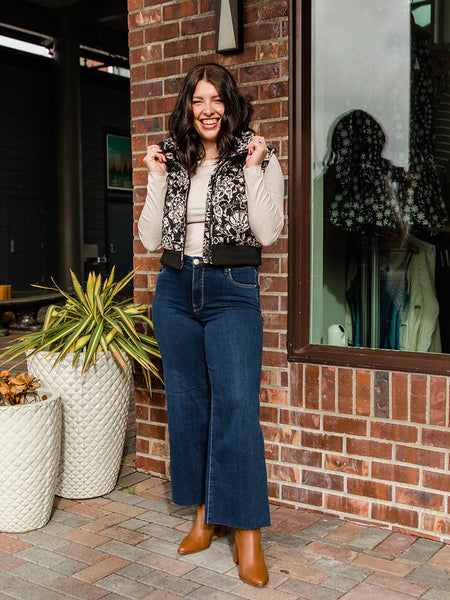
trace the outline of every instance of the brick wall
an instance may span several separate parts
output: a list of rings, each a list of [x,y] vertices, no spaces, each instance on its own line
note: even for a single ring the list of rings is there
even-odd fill
[[[449,382],[445,378],[287,363],[286,354],[287,310],[287,226],[278,242],[264,251],[260,277],[264,332],[264,351],[261,396],[261,419],[265,438],[271,500],[277,503],[306,508],[342,518],[380,524],[401,530],[416,531],[441,539],[450,538],[450,502],[449,449]],[[287,176],[288,104],[288,41],[287,0],[245,0],[245,52],[227,57],[214,54],[214,0],[128,0],[131,74],[131,107],[134,172],[134,216],[137,221],[145,198],[146,171],[142,166],[146,145],[165,138],[168,118],[184,74],[197,62],[214,61],[229,67],[243,92],[250,96],[255,106],[254,128],[276,147],[284,172]],[[163,390],[156,389],[151,398],[138,384],[136,394],[137,468],[166,476],[170,475],[167,422]],[[136,292],[143,294],[140,298],[151,304],[151,292],[145,291],[154,285],[159,265],[159,253],[147,253],[138,239],[135,222],[135,266],[141,268],[135,280]]]

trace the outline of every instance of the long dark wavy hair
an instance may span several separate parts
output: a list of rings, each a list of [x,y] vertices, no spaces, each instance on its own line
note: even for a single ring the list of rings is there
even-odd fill
[[[249,129],[249,124],[252,116],[253,110],[249,100],[241,94],[233,77],[227,69],[215,63],[204,63],[193,67],[186,76],[176,101],[175,107],[169,118],[169,133],[175,144],[175,151],[177,158],[191,175],[195,173],[198,161],[204,159],[205,151],[200,137],[193,125],[194,120],[192,100],[198,81],[205,80],[216,87],[225,107],[217,140],[217,147],[220,160],[226,158],[232,153],[236,146],[235,136]]]

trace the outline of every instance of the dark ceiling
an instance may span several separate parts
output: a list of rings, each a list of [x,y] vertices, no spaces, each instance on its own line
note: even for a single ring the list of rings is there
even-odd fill
[[[127,0],[2,0],[0,10],[0,35],[48,46],[52,46],[54,38],[58,38],[60,17],[62,12],[68,12],[70,21],[78,35],[80,48],[80,56],[89,59],[101,62],[106,65],[128,67],[127,8]]]

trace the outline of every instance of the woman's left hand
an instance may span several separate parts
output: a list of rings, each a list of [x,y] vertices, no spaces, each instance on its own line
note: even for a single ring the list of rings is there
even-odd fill
[[[266,143],[265,138],[261,136],[254,136],[246,147],[248,154],[246,160],[246,167],[256,166],[261,164],[267,154],[268,150]]]

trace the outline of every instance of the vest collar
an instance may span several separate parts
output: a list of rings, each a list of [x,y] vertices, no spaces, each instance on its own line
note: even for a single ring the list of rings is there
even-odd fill
[[[246,155],[247,153],[246,147],[251,139],[256,134],[252,131],[248,130],[237,136],[236,135],[237,146],[235,151],[230,155],[233,156]],[[166,156],[170,160],[176,161],[175,150],[175,146],[172,138],[167,138],[158,144]]]

